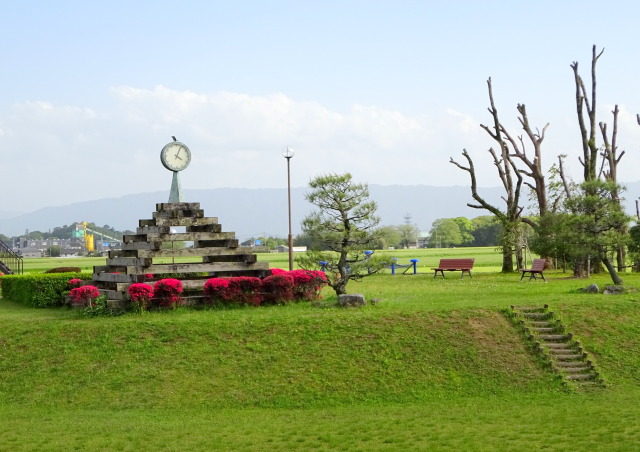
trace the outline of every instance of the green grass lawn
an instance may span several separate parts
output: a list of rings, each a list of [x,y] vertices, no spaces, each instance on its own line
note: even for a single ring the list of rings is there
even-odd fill
[[[605,275],[577,281],[560,272],[548,272],[548,281],[519,282],[519,274],[505,275],[492,271],[501,261],[494,249],[445,249],[459,257],[477,257],[474,277],[461,279],[454,273],[435,279],[429,269],[442,256],[442,250],[403,250],[395,255],[401,263],[415,257],[420,259],[420,275],[377,275],[349,284],[348,291],[382,299],[377,305],[348,311],[330,307],[336,296],[325,288],[324,304],[200,311],[184,310],[109,318],[82,318],[69,309],[27,309],[8,300],[0,300],[0,440],[0,451],[93,450],[151,451],[164,450],[345,450],[349,451],[396,450],[637,450],[640,438],[640,292],[616,296],[581,294],[576,290],[593,282],[602,286],[610,282]],[[586,392],[564,387],[527,348],[517,331],[500,311],[512,304],[541,304],[548,303],[587,349],[607,382],[607,387]],[[623,274],[627,287],[640,288],[640,274]],[[261,255],[280,268],[287,266],[288,256]]]

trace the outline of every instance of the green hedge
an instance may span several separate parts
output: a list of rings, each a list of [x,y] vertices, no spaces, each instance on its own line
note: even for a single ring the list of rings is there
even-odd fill
[[[65,301],[65,292],[69,291],[68,281],[73,278],[77,278],[83,280],[89,280],[93,277],[91,273],[55,273],[51,274],[6,275],[1,277],[1,285],[3,297],[23,304],[32,307],[44,308],[48,307],[63,306]]]

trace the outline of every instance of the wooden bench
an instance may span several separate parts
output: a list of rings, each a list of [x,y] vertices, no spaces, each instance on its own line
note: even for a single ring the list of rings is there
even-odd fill
[[[540,275],[546,283],[547,281],[543,273],[546,263],[546,259],[533,259],[532,263],[531,268],[525,269],[520,269],[522,275],[520,281],[524,278],[527,273],[529,273],[529,281],[532,279],[537,279],[536,275]]]
[[[471,258],[461,258],[459,259],[441,259],[437,268],[432,268],[434,271],[434,279],[437,275],[439,271],[444,279],[444,271],[461,271],[461,278],[467,273],[471,278],[472,276],[471,271],[473,267],[475,259]]]

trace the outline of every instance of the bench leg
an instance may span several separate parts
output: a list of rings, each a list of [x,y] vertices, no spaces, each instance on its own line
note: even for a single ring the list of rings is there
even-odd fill
[[[524,277],[526,273],[526,271],[524,271],[523,270],[522,275],[520,279],[521,282]]]

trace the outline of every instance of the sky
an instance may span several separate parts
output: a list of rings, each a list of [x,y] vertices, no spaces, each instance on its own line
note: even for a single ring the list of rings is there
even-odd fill
[[[183,188],[198,189],[230,187],[263,188],[287,187],[286,161],[280,154],[286,145],[296,150],[291,162],[291,186],[304,187],[318,174],[351,172],[355,181],[386,185],[469,186],[469,175],[448,162],[451,157],[460,161],[463,148],[473,157],[480,187],[500,185],[488,151],[494,144],[479,124],[491,124],[486,79],[492,78],[495,102],[503,122],[515,136],[521,134],[516,106],[525,103],[532,126],[542,129],[549,122],[543,146],[543,165],[548,168],[563,153],[572,176],[579,178],[581,145],[576,113],[572,62],[578,61],[581,74],[589,84],[592,45],[605,50],[597,65],[599,121],[610,122],[613,105],[620,105],[618,144],[625,152],[618,177],[626,182],[640,180],[640,128],[635,119],[640,110],[640,64],[637,35],[640,3],[633,1],[552,0],[520,1],[298,0],[226,1],[31,1],[0,1],[0,44],[2,63],[0,74],[0,213],[28,212],[44,207],[145,192],[169,191],[172,174],[160,165],[159,150],[175,136],[192,151],[191,165],[180,174]]]

